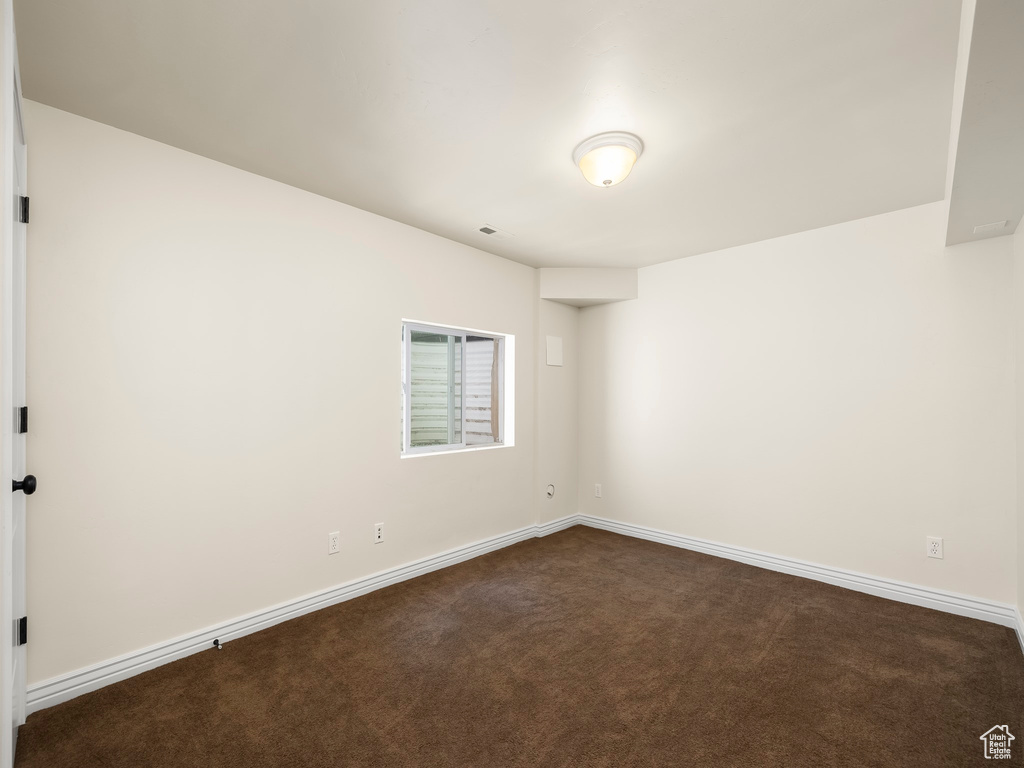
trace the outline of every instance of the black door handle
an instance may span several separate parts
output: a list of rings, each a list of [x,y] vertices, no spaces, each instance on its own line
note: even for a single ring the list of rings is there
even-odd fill
[[[29,474],[21,481],[13,480],[13,491],[23,491],[26,495],[30,495],[35,492],[37,483],[35,476]]]

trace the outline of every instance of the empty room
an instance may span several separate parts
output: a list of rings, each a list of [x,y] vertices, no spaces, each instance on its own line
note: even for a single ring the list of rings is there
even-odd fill
[[[0,768],[635,768],[687,766],[880,768],[1024,765],[1024,33],[1021,0],[553,0],[0,0],[0,124],[3,196],[0,254]]]

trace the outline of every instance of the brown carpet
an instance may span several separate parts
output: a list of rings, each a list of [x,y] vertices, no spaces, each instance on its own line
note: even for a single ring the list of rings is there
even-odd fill
[[[21,731],[16,768],[100,766],[104,768],[354,766],[547,766],[614,767],[669,766],[827,766],[987,766],[979,736],[996,724],[1007,724],[1017,739],[1009,765],[1021,765],[1024,747],[1024,657],[1012,630],[610,533],[580,527],[534,540],[299,618],[32,715]]]

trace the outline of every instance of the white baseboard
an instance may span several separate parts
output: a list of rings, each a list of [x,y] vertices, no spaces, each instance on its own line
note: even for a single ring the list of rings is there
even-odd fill
[[[536,537],[548,535],[579,524],[708,554],[820,581],[886,598],[979,619],[1015,628],[1024,651],[1024,622],[1018,609],[1013,606],[728,545],[587,515],[573,515],[547,523],[532,525],[384,571],[192,633],[31,685],[27,689],[27,713],[32,713],[189,655],[211,648],[214,639],[226,642],[291,619],[430,572]]]
[[[536,525],[536,536],[541,537],[572,527],[580,523],[580,515],[571,515],[550,522]]]
[[[192,654],[212,648],[214,639],[226,642],[291,619],[430,572],[539,536],[544,536],[576,524],[576,515],[540,525],[532,525],[384,571],[198,631],[28,686],[26,698],[26,709],[29,714]]]
[[[1024,617],[1021,612],[1019,605],[1016,611],[1016,626],[1015,626],[1017,637],[1021,647],[1022,653],[1024,653]],[[1019,596],[1018,600],[1024,600],[1024,596]]]
[[[668,532],[642,526],[586,515],[578,515],[578,522],[583,525],[704,553],[768,569],[815,580],[893,600],[978,619],[1017,629],[1022,632],[1018,610],[1015,606],[828,566]]]

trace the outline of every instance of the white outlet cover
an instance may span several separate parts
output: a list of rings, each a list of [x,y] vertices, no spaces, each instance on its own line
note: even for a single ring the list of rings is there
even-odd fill
[[[328,554],[337,554],[340,550],[340,532],[331,532],[329,535],[329,541]]]
[[[595,497],[600,498],[602,497],[602,484],[594,484],[594,493]]]
[[[943,539],[940,537],[926,537],[926,553],[928,557],[938,559],[943,559]]]

